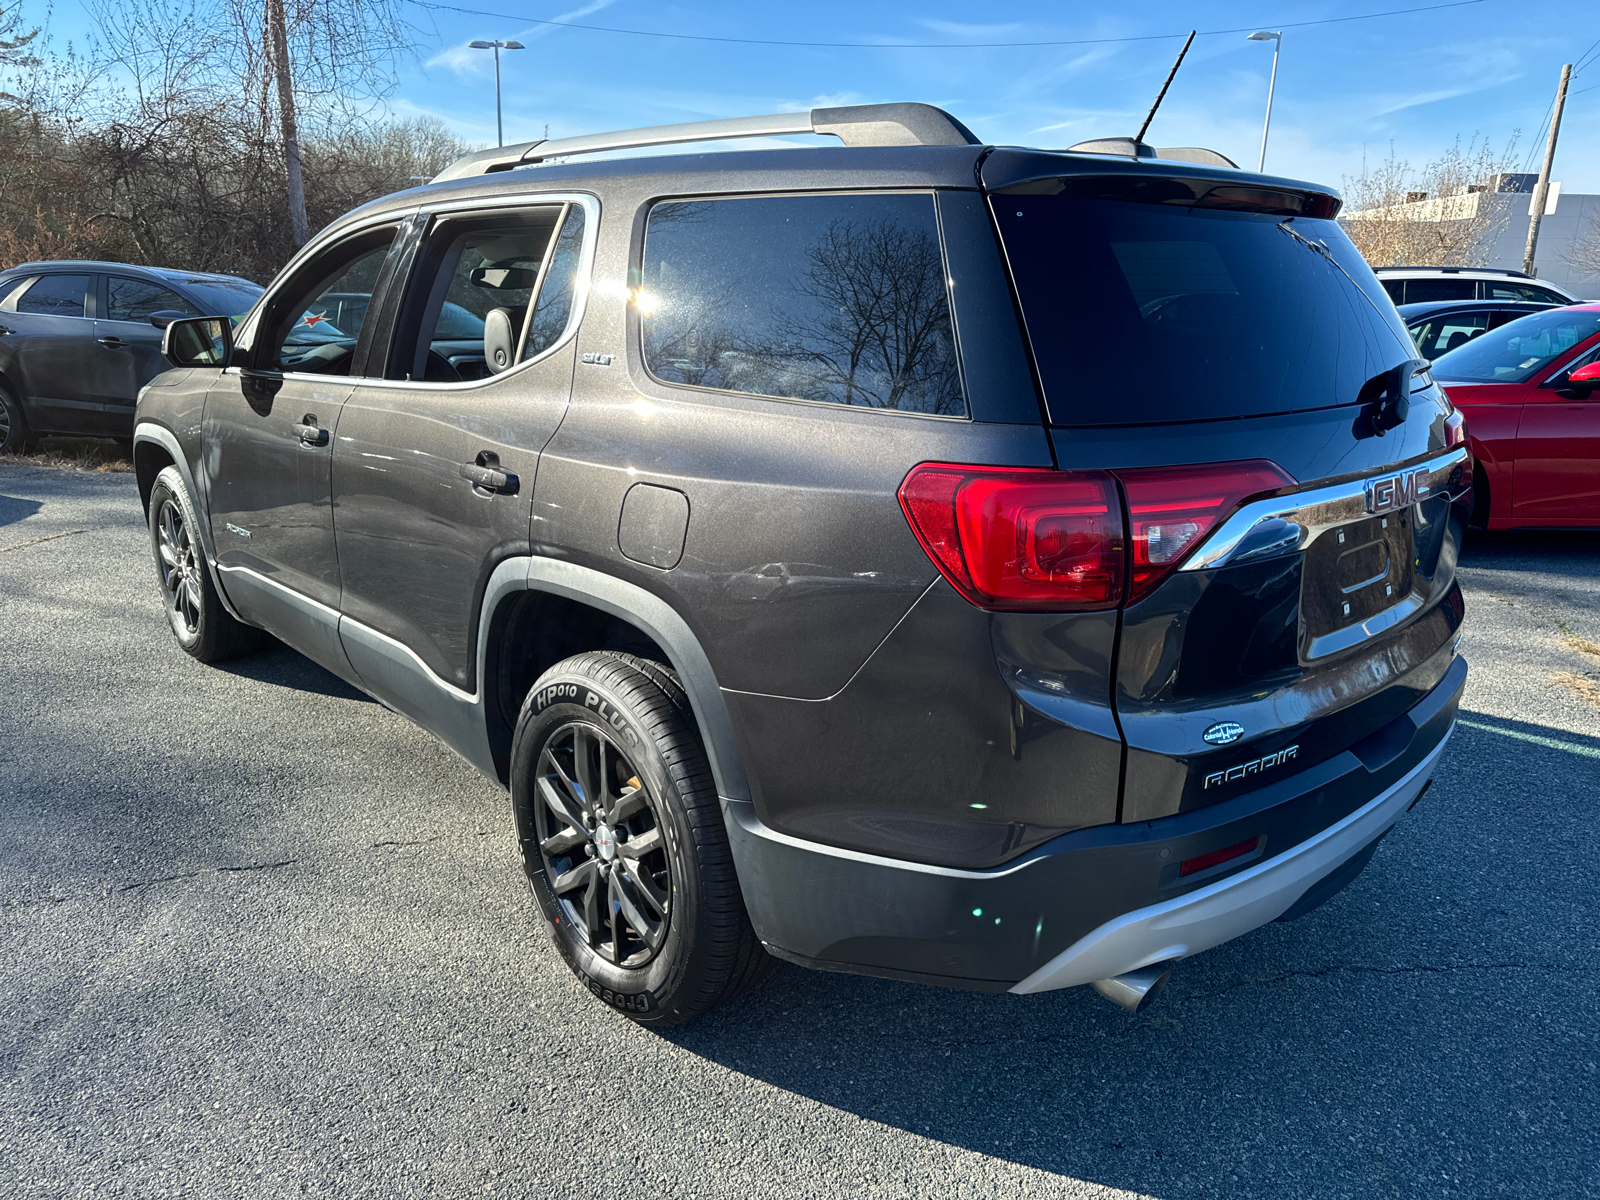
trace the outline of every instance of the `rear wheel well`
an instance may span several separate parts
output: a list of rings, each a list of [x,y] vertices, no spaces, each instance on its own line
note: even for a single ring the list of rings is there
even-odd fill
[[[642,630],[614,614],[566,597],[538,591],[521,591],[504,601],[491,621],[485,668],[485,686],[489,741],[502,777],[508,768],[512,734],[525,697],[542,674],[557,663],[583,652],[606,650],[625,652],[672,667],[671,661],[659,644]]]
[[[175,464],[172,456],[156,442],[135,442],[133,454],[137,484],[142,505],[148,518],[149,498],[157,475],[166,467]]]

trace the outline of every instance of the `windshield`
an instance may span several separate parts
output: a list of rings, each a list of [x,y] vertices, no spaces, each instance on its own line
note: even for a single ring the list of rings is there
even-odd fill
[[[202,279],[186,278],[181,281],[184,288],[199,306],[203,315],[240,317],[253,305],[265,289],[244,280]]]
[[[1529,380],[1574,346],[1600,331],[1600,313],[1593,309],[1563,308],[1534,313],[1480,335],[1434,360],[1433,371],[1436,378],[1466,382],[1495,382],[1518,383]]]
[[[998,193],[993,204],[1054,425],[1090,425],[1185,421],[1279,413],[1354,404],[1366,382],[1415,356],[1415,348],[1388,296],[1334,221],[1043,194]]]

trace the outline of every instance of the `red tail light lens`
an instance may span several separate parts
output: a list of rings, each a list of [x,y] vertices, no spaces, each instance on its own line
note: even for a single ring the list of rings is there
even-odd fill
[[[944,577],[969,601],[983,608],[1003,610],[1080,611],[1114,608],[1121,602],[1125,566],[1123,521],[1115,481],[1105,472],[1066,472],[1029,468],[985,468],[946,464],[921,464],[908,473],[898,497],[912,530]]]
[[[1200,872],[1220,864],[1248,854],[1255,850],[1260,840],[1259,835],[1228,847],[1195,857],[1181,862],[1178,876],[1183,877]]]
[[[1294,487],[1294,480],[1268,459],[1193,467],[1122,470],[1115,472],[1126,490],[1130,522],[1131,564],[1127,602],[1135,602],[1155,589],[1222,519],[1228,517],[1245,499]]]

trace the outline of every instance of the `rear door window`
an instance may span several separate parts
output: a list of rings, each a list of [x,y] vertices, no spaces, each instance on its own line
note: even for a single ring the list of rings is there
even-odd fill
[[[115,321],[144,322],[154,313],[162,311],[179,312],[191,317],[203,315],[176,293],[167,288],[149,281],[110,275],[107,279],[107,306],[106,319]]]
[[[1179,422],[1289,412],[1354,404],[1366,382],[1416,355],[1412,340],[1377,279],[1333,220],[1182,207],[1031,190],[995,194],[992,202],[1053,424],[1072,426]]]
[[[41,276],[17,298],[15,312],[75,317],[84,317],[86,299],[93,279],[90,275],[65,274]]]
[[[862,194],[677,201],[655,204],[649,215],[638,296],[645,364],[664,383],[764,396],[939,416],[966,416],[934,199],[928,194]]]
[[[1484,281],[1486,298],[1501,300],[1530,301],[1564,305],[1570,302],[1546,288],[1528,284],[1496,281]]]
[[[1451,350],[1457,349],[1489,327],[1490,315],[1483,312],[1457,313],[1432,317],[1410,328],[1421,355],[1431,360]]]

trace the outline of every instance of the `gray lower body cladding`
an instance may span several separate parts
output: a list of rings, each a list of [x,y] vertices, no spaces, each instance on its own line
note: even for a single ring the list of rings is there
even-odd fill
[[[1009,991],[1111,920],[1194,893],[1293,851],[1412,779],[1417,789],[1452,726],[1466,675],[1466,662],[1456,659],[1440,682],[1420,702],[1363,742],[1290,777],[1203,809],[1131,825],[1104,825],[1064,834],[1003,867],[976,871],[904,862],[805,842],[763,826],[750,803],[724,802],[738,869],[753,924],[769,951],[802,965],[976,990]],[[1252,838],[1259,839],[1254,852],[1182,877],[1179,864]],[[1334,862],[1324,877],[1361,853]]]

